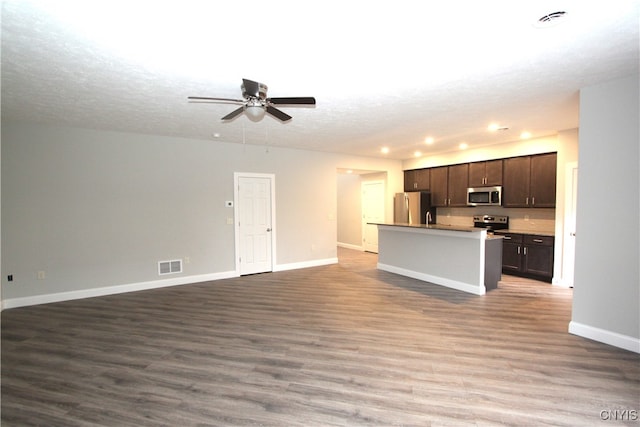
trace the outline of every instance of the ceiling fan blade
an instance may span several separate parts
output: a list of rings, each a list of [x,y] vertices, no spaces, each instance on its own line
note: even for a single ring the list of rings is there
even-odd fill
[[[275,98],[267,98],[267,101],[277,105],[315,105],[316,101],[314,97],[277,97]]]
[[[188,99],[189,101],[214,102],[225,102],[242,103],[246,102],[245,100],[233,99],[225,98],[205,97],[189,96]]]
[[[245,91],[247,95],[255,97],[259,97],[260,93],[259,88],[260,90],[260,84],[257,82],[243,78],[244,91]]]
[[[289,120],[293,118],[292,117],[280,110],[276,108],[269,105],[266,108],[267,113],[271,114],[271,115],[284,122]]]
[[[229,120],[233,119],[244,112],[244,106],[241,107],[240,107],[229,114],[223,117],[221,120]]]

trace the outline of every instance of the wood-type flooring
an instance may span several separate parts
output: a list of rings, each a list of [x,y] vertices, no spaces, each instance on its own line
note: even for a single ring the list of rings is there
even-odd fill
[[[640,407],[640,355],[568,334],[573,290],[505,276],[497,289],[480,297],[376,270],[377,255],[339,248],[339,264],[131,293],[5,310],[2,314],[1,383],[1,426],[388,426],[543,426],[637,425]]]

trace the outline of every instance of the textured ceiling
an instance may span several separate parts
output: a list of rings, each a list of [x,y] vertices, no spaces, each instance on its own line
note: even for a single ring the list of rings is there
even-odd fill
[[[222,141],[278,146],[405,159],[418,150],[425,154],[454,150],[464,141],[470,148],[516,140],[525,129],[536,138],[579,126],[579,88],[638,73],[640,0],[584,1],[393,1],[187,1],[2,1],[2,119],[24,121]],[[234,109],[235,105],[187,103],[187,96],[239,97],[242,77],[268,84],[270,96],[315,96],[317,107],[281,107],[294,119],[283,124],[268,116],[256,124],[243,116],[227,124],[219,119]],[[559,10],[567,12],[564,21],[548,28],[535,28],[538,18]],[[492,122],[510,129],[491,133],[486,128]],[[431,146],[423,142],[428,135],[435,139]],[[382,146],[390,147],[389,155],[379,153]]]

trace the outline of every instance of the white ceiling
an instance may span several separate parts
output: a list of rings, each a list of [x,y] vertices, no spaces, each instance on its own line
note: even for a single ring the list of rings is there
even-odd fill
[[[2,6],[2,120],[18,120],[240,143],[260,144],[400,159],[411,158],[418,149],[424,154],[455,150],[462,141],[473,147],[517,140],[525,129],[536,138],[579,126],[579,88],[639,72],[640,0],[580,1],[449,0],[445,1],[256,1],[85,1],[2,1]],[[284,124],[268,116],[257,124],[242,116],[227,124],[219,120],[236,105],[187,103],[187,96],[239,98],[242,77],[268,84],[270,96],[315,96],[317,107],[281,107],[294,119]],[[566,19],[554,26],[540,29],[534,25],[539,18],[555,11],[566,11]],[[488,133],[490,122],[510,129]],[[430,147],[423,142],[428,135],[436,140]],[[382,146],[390,147],[389,155],[379,153]]]

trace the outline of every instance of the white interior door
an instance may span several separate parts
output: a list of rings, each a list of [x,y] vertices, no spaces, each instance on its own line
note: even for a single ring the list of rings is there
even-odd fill
[[[576,212],[578,176],[578,166],[575,162],[567,165],[566,172],[565,207],[564,230],[562,266],[562,282],[568,286],[574,286],[575,250],[576,228]]]
[[[253,274],[273,271],[272,247],[273,241],[272,210],[273,206],[272,197],[273,176],[247,175],[237,175],[236,216],[236,231],[238,248],[237,248],[239,271],[241,275]]]
[[[371,225],[368,223],[383,223],[385,220],[384,197],[385,192],[384,185],[384,181],[370,181],[362,183],[362,207],[363,229],[363,247],[365,251],[378,253],[378,230],[376,225]]]

